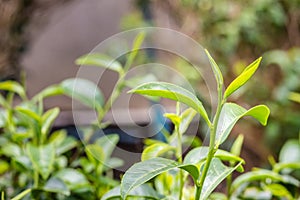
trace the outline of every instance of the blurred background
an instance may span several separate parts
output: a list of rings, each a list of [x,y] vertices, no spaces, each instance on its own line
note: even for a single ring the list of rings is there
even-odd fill
[[[55,84],[67,78],[76,76],[77,68],[73,61],[80,56],[89,52],[99,43],[109,37],[121,31],[139,27],[156,26],[173,29],[188,35],[194,39],[210,51],[222,70],[226,84],[233,80],[250,62],[259,57],[263,57],[262,65],[252,80],[235,95],[230,100],[248,107],[263,103],[270,107],[271,113],[268,126],[263,128],[259,124],[241,121],[231,134],[232,140],[241,132],[245,135],[244,149],[242,155],[246,160],[248,168],[264,165],[269,155],[276,156],[284,142],[291,138],[298,138],[300,123],[300,104],[296,102],[295,93],[300,92],[300,0],[254,0],[250,1],[238,0],[139,0],[124,0],[120,1],[98,0],[0,0],[0,80],[15,79],[20,80],[25,72],[28,91],[30,96],[51,84]],[[190,71],[191,67],[181,59],[167,59],[169,65],[184,74],[196,90],[203,88],[203,79]],[[73,122],[70,116],[71,100],[60,96],[45,103],[49,107],[59,105],[64,111],[56,126],[67,126]],[[109,75],[105,80],[107,84],[101,87],[105,94],[109,93],[113,86]],[[205,100],[205,96],[198,96]]]

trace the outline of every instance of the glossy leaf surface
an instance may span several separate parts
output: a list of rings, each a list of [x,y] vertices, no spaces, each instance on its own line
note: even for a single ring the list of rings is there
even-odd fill
[[[155,96],[162,97],[174,100],[185,104],[196,110],[203,117],[206,122],[210,124],[210,121],[206,112],[201,102],[194,94],[187,90],[183,88],[176,85],[164,82],[153,82],[149,83],[146,83],[141,85],[130,91],[128,92],[132,93],[136,93],[144,95]]]
[[[44,115],[42,117],[42,126],[41,131],[43,135],[45,135],[49,132],[51,127],[58,116],[60,111],[61,110],[57,107],[55,108],[53,108],[44,113]]]
[[[225,103],[221,111],[216,133],[216,144],[217,146],[223,143],[229,135],[232,129],[239,119],[245,116],[251,116],[259,121],[262,125],[266,125],[270,112],[269,108],[263,105],[259,105],[252,108],[248,110],[236,104],[232,103]]]
[[[154,158],[138,163],[134,164],[133,166],[128,169],[126,173],[125,173],[121,182],[121,195],[124,200],[129,193],[129,192],[138,186],[142,185],[143,184],[158,175],[169,170],[176,168],[181,168],[189,172],[194,179],[197,179],[199,174],[197,167],[193,165],[189,164],[184,164],[180,165],[178,162],[171,160],[163,158]]]
[[[224,98],[226,98],[228,97],[234,92],[246,83],[253,75],[256,71],[260,63],[262,58],[260,57],[252,63],[247,67],[245,69],[236,79],[232,81],[225,91],[224,94]]]
[[[143,152],[142,153],[141,160],[143,161],[148,160],[152,158],[158,157],[164,154],[169,151],[177,149],[175,147],[168,144],[159,142],[151,145],[145,148]]]
[[[0,90],[3,90],[13,92],[18,94],[21,98],[26,99],[26,93],[24,87],[22,85],[15,81],[3,81],[5,82],[0,82]]]

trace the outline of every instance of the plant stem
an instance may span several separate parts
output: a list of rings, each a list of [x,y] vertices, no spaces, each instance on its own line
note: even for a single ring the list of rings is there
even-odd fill
[[[182,140],[181,133],[179,131],[179,127],[175,127],[176,132],[177,136],[177,153],[178,161],[181,165],[183,159],[182,158],[182,142],[181,144]],[[180,187],[179,195],[179,199],[182,199],[183,191],[184,182],[183,177],[183,171],[181,170],[179,170]]]
[[[221,111],[222,107],[226,100],[222,98],[222,84],[220,84],[218,88],[218,104],[215,116],[211,127],[210,128],[210,137],[209,150],[204,168],[202,173],[201,174],[200,179],[196,184],[196,194],[195,199],[197,200],[200,198],[202,190],[206,176],[210,166],[210,164],[214,155],[218,148],[215,144],[217,127]]]
[[[125,82],[125,77],[127,73],[132,65],[135,58],[137,54],[136,50],[134,50],[130,52],[128,56],[122,72],[120,73],[119,74],[119,78],[112,92],[103,109],[98,115],[98,122],[100,123],[102,122],[104,117],[109,110],[110,110],[112,105],[115,101],[120,95],[124,86]],[[105,127],[101,127],[99,128],[103,128]]]
[[[231,174],[227,177],[226,181],[227,189],[227,193],[228,199],[230,197],[230,193],[232,181],[232,174]]]
[[[35,170],[34,173],[34,188],[38,188],[39,186],[39,175],[38,171]]]

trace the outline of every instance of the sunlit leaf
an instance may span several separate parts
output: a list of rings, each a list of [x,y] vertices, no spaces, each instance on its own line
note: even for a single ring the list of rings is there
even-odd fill
[[[245,116],[251,116],[258,120],[262,125],[266,125],[270,112],[269,108],[263,105],[259,105],[252,108],[248,110],[236,104],[232,103],[225,103],[221,111],[218,124],[217,126],[216,137],[216,145],[218,146],[224,142],[229,135],[232,129],[239,119]]]
[[[3,90],[13,92],[18,94],[22,99],[26,99],[26,93],[24,87],[22,85],[15,81],[10,81],[10,80],[8,81],[0,82],[0,90]]]
[[[300,103],[300,93],[290,92],[288,97],[289,99],[298,103]]]
[[[123,73],[123,69],[120,63],[114,59],[106,55],[98,53],[93,53],[89,54],[82,56],[76,60],[76,64],[79,65],[90,65],[100,67],[107,69],[109,69],[115,71],[119,73]]]
[[[205,51],[209,59],[209,61],[213,70],[213,72],[215,76],[218,86],[221,87],[223,86],[223,77],[221,72],[218,66],[214,60],[211,56],[209,52],[205,49]]]
[[[32,101],[37,102],[37,101],[45,98],[48,97],[54,96],[61,95],[63,94],[63,90],[61,86],[59,85],[52,85],[44,89],[37,94],[32,98]]]
[[[247,67],[245,69],[236,79],[232,81],[225,91],[224,94],[224,98],[226,98],[228,97],[234,92],[242,86],[250,79],[257,69],[260,63],[262,58],[260,57],[252,63]]]
[[[47,179],[52,171],[53,169],[54,162],[55,156],[55,149],[53,145],[51,144],[45,145],[35,146],[29,143],[27,146],[27,152],[30,159],[32,163],[34,170],[38,171],[39,173],[43,178],[43,179]]]
[[[243,142],[244,138],[245,137],[241,134],[239,134],[237,138],[235,140],[231,148],[230,152],[234,155],[239,156],[241,152]]]
[[[141,160],[144,161],[153,158],[158,157],[170,151],[174,151],[176,149],[175,147],[165,143],[156,143],[151,145],[147,147],[146,147],[142,153]]]
[[[294,170],[300,170],[300,162],[290,162],[288,163],[276,163],[273,167],[273,171],[278,172],[278,173],[282,171],[283,174],[287,174],[293,171]]]
[[[210,121],[206,112],[200,100],[193,94],[189,91],[183,88],[173,84],[162,82],[153,82],[149,83],[146,83],[139,86],[132,90],[128,92],[131,93],[136,93],[144,95],[155,96],[162,97],[174,100],[185,104],[196,110],[203,117],[206,122],[210,125]]]
[[[25,197],[25,196],[31,192],[31,189],[27,189],[25,190],[10,200],[20,200]]]
[[[128,55],[126,64],[124,68],[127,70],[132,64],[137,55],[137,53],[138,53],[145,38],[146,34],[146,33],[142,31],[142,32],[139,33],[135,38],[133,42],[133,45],[131,51]]]
[[[286,200],[293,200],[293,198],[291,194],[288,190],[287,188],[280,184],[268,184],[264,186],[264,189],[271,192],[274,196],[280,197],[284,197],[288,199]]]
[[[23,106],[18,106],[16,107],[16,111],[18,111],[18,112],[23,114],[30,118],[34,119],[35,121],[39,122],[41,121],[41,117],[36,113],[34,109],[29,107],[26,105],[21,105]]]
[[[41,122],[42,126],[41,131],[43,135],[45,135],[49,132],[52,125],[56,119],[59,114],[60,110],[58,107],[54,107],[56,108],[53,108],[44,113],[42,117],[42,124]]]
[[[104,156],[105,156],[104,160],[108,160],[111,157],[112,153],[119,141],[119,135],[117,134],[108,134],[110,135],[105,135],[96,140],[95,144],[98,144],[103,150],[105,154]]]
[[[175,126],[176,127],[178,127],[179,126],[181,122],[181,118],[177,115],[173,113],[165,113],[164,116],[165,117],[169,119]]]
[[[97,144],[90,144],[85,147],[86,154],[87,152],[88,157],[91,161],[98,162],[104,162],[105,160],[105,153],[103,149]]]
[[[1,175],[6,172],[9,168],[10,167],[9,163],[8,163],[5,161],[0,161],[0,175]]]

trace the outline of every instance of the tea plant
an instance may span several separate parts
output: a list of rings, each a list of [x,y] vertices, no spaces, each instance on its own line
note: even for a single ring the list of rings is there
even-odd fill
[[[136,93],[144,95],[168,98],[185,104],[196,111],[203,118],[209,129],[210,134],[210,139],[209,146],[204,146],[192,149],[183,160],[181,153],[181,135],[180,128],[185,122],[185,118],[180,117],[179,113],[166,115],[175,123],[175,132],[178,142],[175,146],[175,160],[161,156],[159,152],[168,152],[174,150],[168,145],[158,145],[152,151],[146,148],[147,152],[143,153],[144,157],[147,155],[154,155],[154,157],[135,164],[124,174],[119,188],[107,194],[104,199],[108,199],[113,196],[125,199],[129,196],[136,196],[134,195],[146,196],[149,198],[158,199],[159,194],[147,191],[148,186],[144,184],[153,178],[170,170],[179,170],[179,178],[175,181],[179,180],[179,190],[178,199],[182,199],[184,184],[188,178],[181,171],[185,171],[192,177],[195,186],[194,199],[207,199],[216,187],[235,170],[242,171],[243,159],[231,153],[218,148],[227,138],[236,122],[241,118],[245,116],[251,116],[258,120],[261,124],[266,125],[270,111],[265,105],[258,105],[248,110],[234,103],[227,102],[228,97],[248,81],[258,68],[261,58],[258,59],[251,64],[223,91],[223,77],[217,65],[211,56],[207,52],[218,86],[218,105],[212,120],[209,117],[200,100],[190,92],[185,89],[173,84],[162,82],[154,82],[142,84],[129,92]],[[228,161],[234,164],[233,166],[226,166],[222,161]],[[170,197],[165,196],[166,200]],[[156,195],[148,197],[152,194]]]
[[[96,182],[86,175],[96,173],[98,177],[110,170],[103,163],[109,162],[110,158],[110,153],[118,141],[118,136],[114,135],[110,146],[104,145],[106,138],[100,138],[93,144],[88,144],[85,148],[74,138],[67,135],[66,131],[60,130],[51,133],[51,128],[60,111],[57,107],[44,111],[43,100],[48,97],[63,94],[74,98],[88,105],[94,99],[85,88],[83,92],[77,89],[87,87],[93,92],[96,91],[95,94],[98,100],[102,97],[100,92],[93,83],[82,79],[68,79],[59,84],[51,86],[43,90],[31,99],[28,98],[24,87],[18,83],[13,81],[8,81],[0,83],[0,89],[8,92],[6,97],[0,95],[0,103],[3,108],[1,111],[1,124],[2,132],[0,136],[1,176],[1,189],[5,189],[9,196],[19,192],[24,189],[29,188],[26,192],[30,191],[32,198],[62,198],[69,195],[76,196],[92,196],[101,190],[99,181]],[[101,162],[93,162],[93,158],[89,155],[96,150],[102,154],[97,156]],[[14,99],[16,93],[22,99],[19,104],[15,105]],[[102,185],[108,185],[109,176],[106,182],[102,180]],[[108,188],[100,193],[104,193],[109,189],[118,183],[115,183]],[[77,87],[76,93],[73,92],[74,85],[83,87]],[[98,101],[95,107],[100,106],[103,101]],[[87,165],[84,160],[88,160],[89,171],[87,171]],[[77,158],[82,163],[76,164]],[[93,182],[93,187],[89,183]],[[114,182],[111,178],[110,182]]]
[[[128,55],[124,66],[107,56],[95,53],[83,56],[76,60],[77,65],[90,65],[118,72],[119,79],[109,99],[105,101],[101,91],[96,84],[88,80],[77,78],[67,79],[58,84],[49,86],[30,99],[26,96],[26,90],[24,86],[14,81],[8,81],[0,83],[0,90],[6,91],[6,96],[0,96],[0,104],[2,108],[0,118],[0,124],[3,131],[0,135],[0,178],[1,182],[0,187],[8,197],[20,193],[14,199],[26,198],[45,199],[63,199],[67,198],[78,199],[86,198],[91,199],[98,199],[108,190],[120,183],[112,179],[112,168],[119,167],[123,163],[121,159],[111,157],[113,151],[119,140],[119,135],[113,134],[99,138],[95,141],[90,141],[95,131],[105,128],[109,123],[104,121],[104,117],[120,94],[125,86],[140,83],[144,81],[135,77],[129,80],[125,79],[126,75],[136,57],[139,48],[144,38],[144,32],[135,37],[132,50]],[[43,100],[56,95],[66,95],[94,110],[97,114],[97,119],[90,127],[80,128],[82,132],[82,144],[72,137],[68,136],[64,130],[59,130],[51,133],[51,128],[60,111],[58,107],[44,111]],[[16,105],[14,100],[16,95],[22,100]]]

